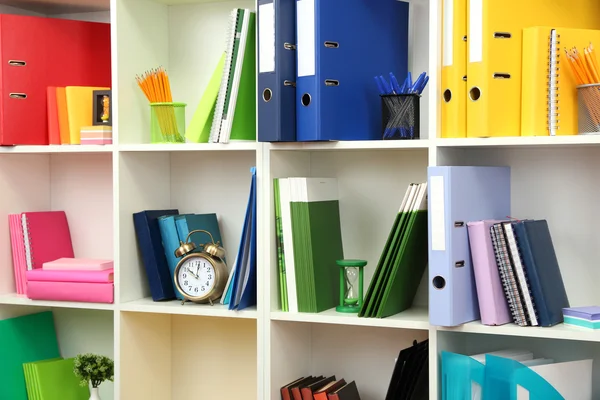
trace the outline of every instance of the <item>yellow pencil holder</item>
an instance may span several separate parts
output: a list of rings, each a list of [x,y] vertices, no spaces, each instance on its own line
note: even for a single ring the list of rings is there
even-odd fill
[[[151,103],[151,143],[185,143],[185,109],[188,104],[182,103]]]

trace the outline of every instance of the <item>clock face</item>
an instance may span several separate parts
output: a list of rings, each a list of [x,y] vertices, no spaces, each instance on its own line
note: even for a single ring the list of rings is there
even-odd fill
[[[183,293],[191,297],[202,297],[209,293],[214,288],[216,281],[214,266],[208,261],[201,257],[191,257],[182,264],[178,271],[178,283]]]

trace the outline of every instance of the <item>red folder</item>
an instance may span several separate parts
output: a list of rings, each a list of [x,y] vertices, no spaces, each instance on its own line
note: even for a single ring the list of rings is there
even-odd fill
[[[0,145],[17,145],[21,144],[38,145],[48,144],[47,88],[53,86],[111,86],[111,41],[109,24],[75,21],[38,17],[32,17],[0,14]]]
[[[48,128],[48,132],[49,144],[56,145],[60,145],[61,143],[59,121],[58,113],[57,96],[57,87],[47,87],[47,108]]]

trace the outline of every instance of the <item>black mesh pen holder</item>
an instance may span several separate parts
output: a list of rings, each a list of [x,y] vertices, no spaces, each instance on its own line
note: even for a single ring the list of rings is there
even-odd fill
[[[403,94],[401,95],[381,95],[382,105],[382,140],[407,140],[420,138],[420,95],[416,94]]]

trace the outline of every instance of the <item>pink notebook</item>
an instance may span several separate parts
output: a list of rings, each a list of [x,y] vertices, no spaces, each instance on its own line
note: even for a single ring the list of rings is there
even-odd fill
[[[98,271],[86,270],[58,270],[39,269],[35,270],[27,271],[26,275],[28,281],[66,282],[95,283],[112,283],[114,280],[114,274],[113,269],[102,270]]]
[[[25,272],[27,268],[23,232],[23,226],[20,214],[9,214],[9,226],[11,243],[13,264],[16,292],[21,295],[26,294],[26,287]]]
[[[27,294],[30,299],[35,300],[65,301],[82,302],[109,303],[113,303],[114,299],[114,287],[113,283],[86,283],[30,281],[26,284],[28,285]]]
[[[492,243],[490,229],[492,225],[501,221],[490,220],[467,222],[469,240],[480,312],[481,316],[481,322],[486,325],[502,325],[513,321],[512,320],[507,301],[505,297]]]
[[[92,259],[75,258],[61,258],[46,262],[42,265],[44,270],[62,270],[73,271],[77,270],[82,271],[104,271],[113,268],[114,264],[113,260]]]
[[[22,218],[25,247],[28,270],[41,268],[45,262],[52,261],[64,257],[74,258],[74,255],[68,223],[66,215],[64,211],[50,211],[48,212],[27,212],[21,214]]]

